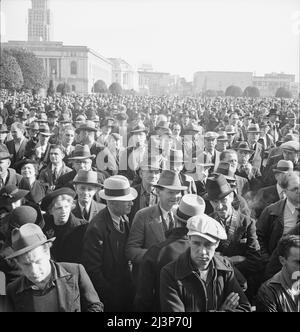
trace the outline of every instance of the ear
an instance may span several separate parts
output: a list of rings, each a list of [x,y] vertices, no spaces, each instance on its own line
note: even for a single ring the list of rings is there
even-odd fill
[[[284,257],[280,256],[279,255],[279,260],[282,266],[284,266],[286,261],[286,259]]]

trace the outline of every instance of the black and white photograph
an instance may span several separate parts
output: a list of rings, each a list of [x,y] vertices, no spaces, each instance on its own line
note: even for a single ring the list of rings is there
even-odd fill
[[[193,312],[300,312],[300,84],[300,0],[0,0],[0,312],[101,312],[100,326],[135,330],[165,328],[192,328],[197,322]]]

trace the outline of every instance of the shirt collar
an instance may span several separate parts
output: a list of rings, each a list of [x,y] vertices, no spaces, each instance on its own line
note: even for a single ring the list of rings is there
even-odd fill
[[[120,221],[121,217],[119,217],[114,214],[108,206],[108,208],[109,212],[113,221],[114,222],[118,224],[120,223]]]
[[[277,182],[276,187],[277,191],[279,195],[280,198],[281,191],[282,193],[284,190]]]
[[[164,219],[165,219],[169,216],[168,215],[169,212],[165,210],[161,207],[161,204],[159,204],[160,209],[162,213]]]
[[[79,206],[81,210],[82,213],[85,208],[88,212],[90,211],[91,203],[91,202],[86,206],[81,205],[79,201],[78,202]]]
[[[287,199],[286,204],[292,214],[294,215],[295,211],[296,211],[296,207]]]

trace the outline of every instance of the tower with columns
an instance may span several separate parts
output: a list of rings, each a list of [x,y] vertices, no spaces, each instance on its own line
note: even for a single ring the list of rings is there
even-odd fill
[[[50,41],[52,36],[52,26],[51,28],[52,19],[50,10],[48,7],[48,0],[31,0],[32,4],[32,8],[28,10],[28,41]]]

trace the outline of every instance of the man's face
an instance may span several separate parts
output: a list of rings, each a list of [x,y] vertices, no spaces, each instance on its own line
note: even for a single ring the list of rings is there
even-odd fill
[[[90,143],[94,142],[95,138],[95,133],[93,131],[81,130],[79,133],[79,141],[83,144],[90,144]]]
[[[110,203],[113,207],[113,212],[117,215],[126,215],[130,213],[133,205],[133,201],[110,201]]]
[[[233,142],[235,135],[236,134],[233,134],[227,133],[228,140],[230,144]]]
[[[250,159],[251,155],[249,152],[241,150],[238,150],[238,160],[239,164],[244,165],[247,163],[248,163],[249,159]]]
[[[211,138],[205,138],[204,143],[206,150],[211,151],[213,151],[216,146],[217,142],[217,139]]]
[[[78,173],[79,169],[80,170],[90,171],[92,167],[92,160],[90,159],[83,159],[81,160],[74,160],[72,164],[74,170]]]
[[[234,199],[234,195],[233,192],[222,199],[218,200],[210,201],[211,204],[214,210],[221,219],[226,219],[231,216],[232,212],[232,203]]]
[[[50,152],[50,160],[54,165],[61,164],[63,160],[64,156],[64,155],[60,149],[51,149]]]
[[[7,133],[0,133],[0,143],[2,143],[3,144],[7,136]]]
[[[229,153],[225,155],[224,161],[230,163],[231,167],[232,166],[234,173],[236,172],[238,164],[238,159],[237,154],[233,153]]]
[[[231,116],[230,119],[230,125],[236,126],[239,120],[239,116],[235,114]]]
[[[11,131],[12,136],[14,140],[18,140],[22,139],[23,135],[23,131],[15,126],[12,126]]]
[[[63,138],[63,142],[67,145],[71,145],[73,142],[75,138],[75,132],[72,130],[66,130],[65,132],[64,130]]]
[[[35,168],[34,165],[30,164],[27,164],[23,166],[21,170],[21,175],[25,178],[34,178],[36,174]]]
[[[280,256],[280,261],[284,268],[286,268],[287,271],[289,276],[292,277],[294,273],[296,273],[300,271],[300,248],[295,247],[291,247],[289,253],[288,257],[286,258]]]
[[[0,160],[0,177],[5,176],[7,173],[7,171],[10,165],[11,164],[10,159],[2,159],[4,160]]]
[[[217,142],[216,149],[221,152],[226,150],[228,142],[226,141],[222,141],[218,140]]]
[[[288,150],[283,150],[283,154],[284,160],[289,160],[293,162],[294,163],[296,163],[298,161],[299,157],[298,153],[294,151]]]
[[[181,127],[180,126],[176,126],[173,128],[173,132],[174,136],[179,136],[181,132]]]
[[[40,144],[45,145],[47,145],[49,141],[50,137],[51,136],[47,136],[45,135],[39,134],[39,140]]]
[[[200,270],[205,270],[208,268],[211,261],[214,256],[216,248],[218,247],[218,241],[217,243],[213,243],[202,237],[200,236],[194,235],[189,237],[189,241],[191,250],[191,258],[194,263],[199,269]]]
[[[260,135],[259,133],[248,132],[247,135],[248,142],[251,144],[255,144],[259,139]]]
[[[53,216],[54,222],[55,225],[60,226],[65,225],[68,221],[72,208],[72,204],[69,200],[65,199],[57,199],[52,209],[51,210],[51,215]]]
[[[79,202],[85,205],[86,205],[90,204],[94,196],[98,190],[98,187],[92,185],[84,184],[77,184],[76,187],[76,194],[77,192]]]
[[[49,249],[47,250],[42,246],[40,246],[21,256],[17,259],[17,263],[23,274],[28,280],[35,284],[41,283],[46,280],[49,276],[51,272],[50,257]]]
[[[143,171],[142,169],[140,173],[142,181],[144,185],[153,185],[157,184],[160,175],[160,171],[158,170],[153,170],[147,169],[149,170],[144,169]]]
[[[285,191],[288,199],[294,206],[299,207],[300,205],[300,200],[299,202],[300,195],[299,197],[300,189],[300,184],[299,173],[297,172],[290,176],[288,183],[288,185]]]
[[[181,197],[181,191],[176,190],[172,190],[164,188],[159,190],[159,194],[160,202],[165,210],[168,211],[170,211],[175,205],[179,204]]]

